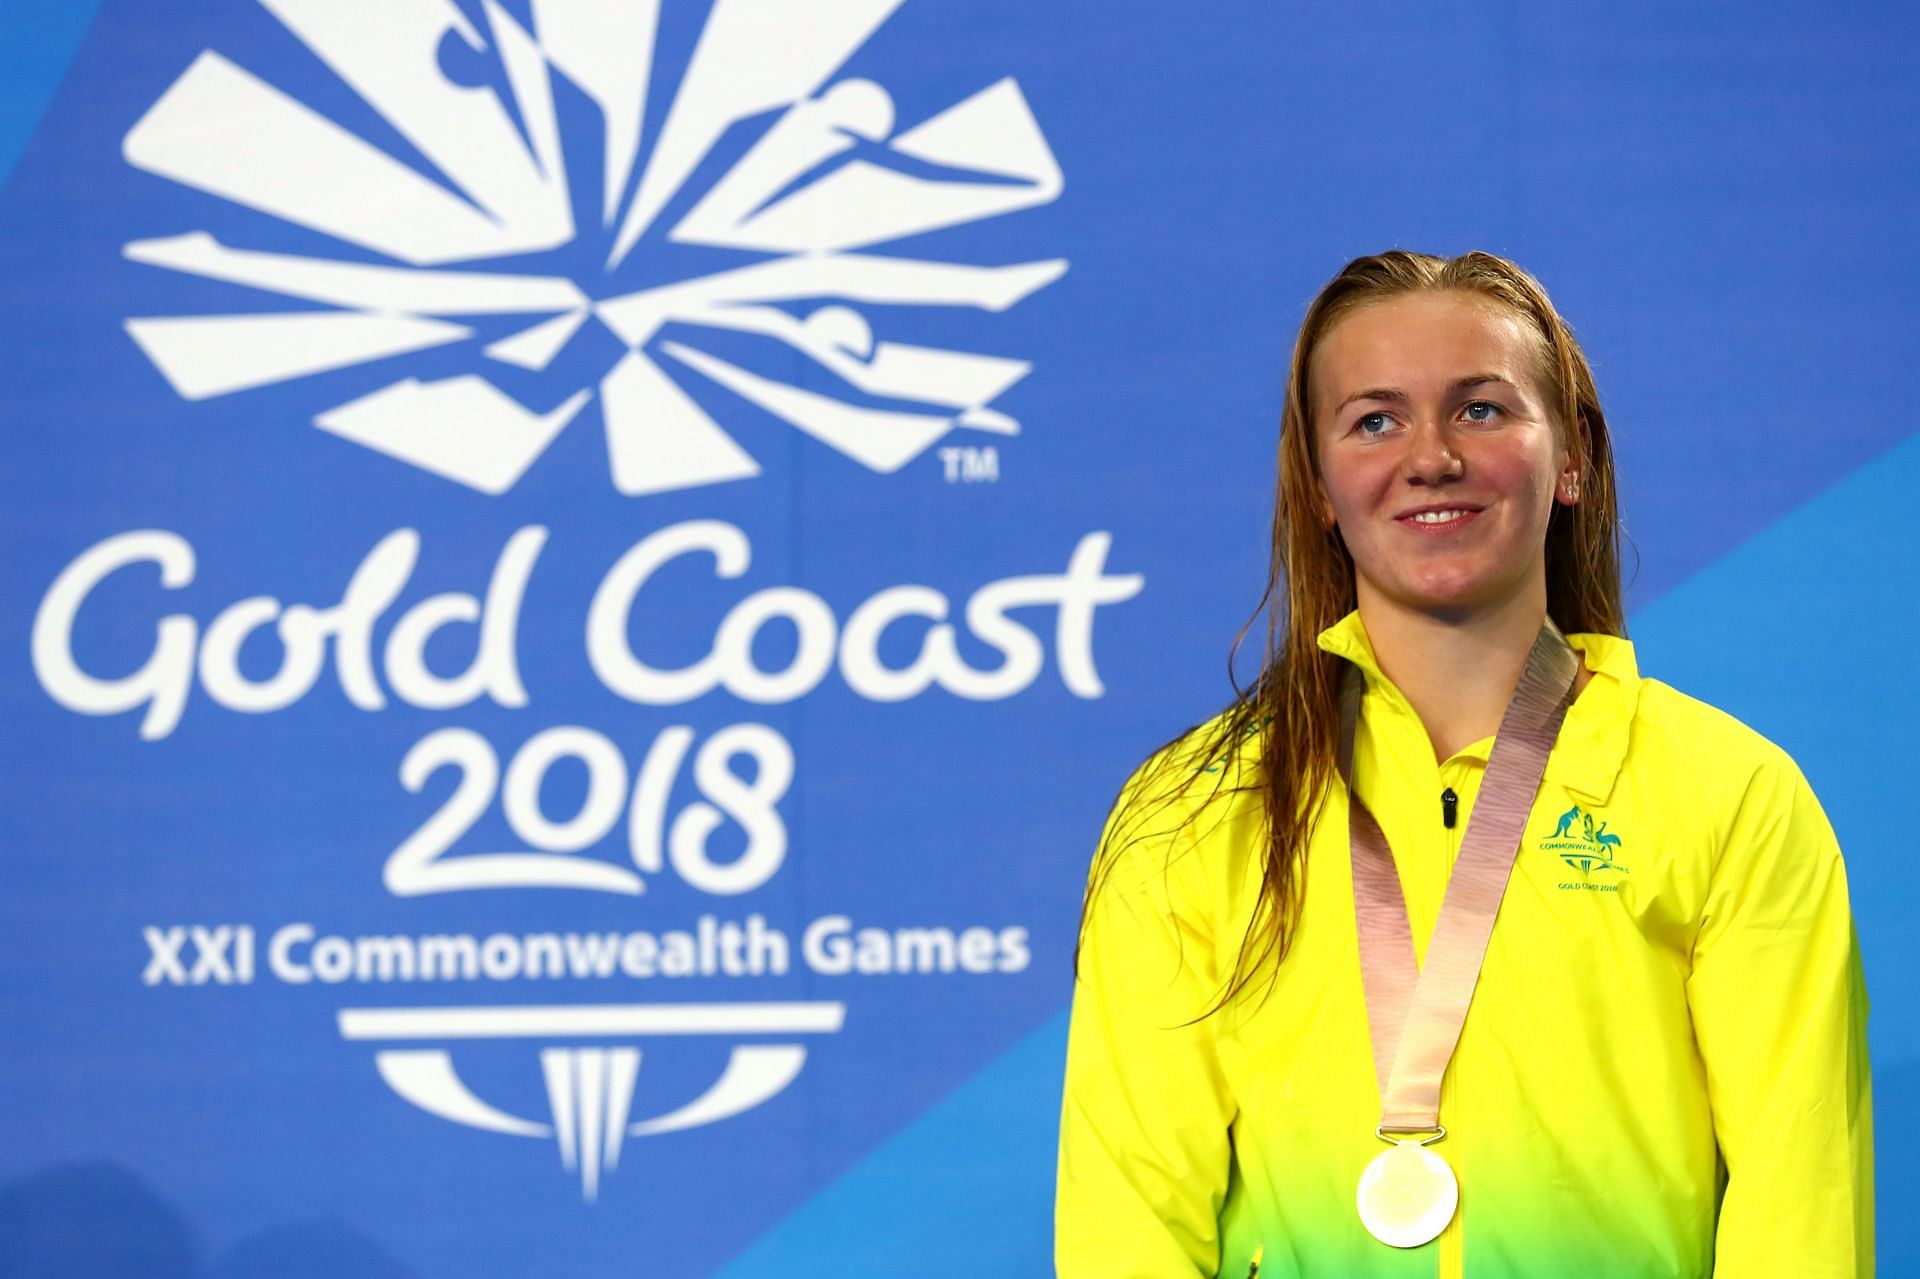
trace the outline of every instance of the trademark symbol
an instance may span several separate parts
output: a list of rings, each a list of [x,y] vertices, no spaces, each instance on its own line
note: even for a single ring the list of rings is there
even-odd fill
[[[997,451],[993,446],[950,446],[938,449],[947,483],[991,483],[999,480],[999,465]]]

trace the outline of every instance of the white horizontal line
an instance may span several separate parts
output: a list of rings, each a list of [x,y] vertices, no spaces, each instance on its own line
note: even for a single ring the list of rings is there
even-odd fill
[[[344,1009],[337,1014],[341,1033],[347,1040],[402,1040],[462,1038],[539,1038],[581,1036],[834,1033],[842,1027],[846,1005],[835,1002],[793,1002],[636,1005],[585,1005]]]

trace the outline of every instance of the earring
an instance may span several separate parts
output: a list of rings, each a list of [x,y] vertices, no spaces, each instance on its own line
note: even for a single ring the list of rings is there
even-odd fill
[[[1565,492],[1567,497],[1570,501],[1578,498],[1578,486],[1573,483],[1568,483],[1565,487]]]

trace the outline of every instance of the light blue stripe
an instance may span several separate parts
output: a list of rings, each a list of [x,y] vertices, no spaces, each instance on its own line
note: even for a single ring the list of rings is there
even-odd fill
[[[1051,1275],[1052,1205],[1061,1085],[1068,1017],[1064,1010],[1032,1032],[813,1198],[717,1274],[716,1279],[765,1279],[769,1276],[832,1275],[839,1279],[894,1279],[939,1275],[975,1275],[1006,1279]]]
[[[0,18],[0,187],[5,182],[67,70],[95,16],[99,0],[8,0],[4,18]]]
[[[1914,437],[1810,500],[1634,618],[1634,636],[1643,671],[1734,714],[1789,750],[1818,793],[1841,841],[1868,986],[1878,1149],[1876,1199],[1887,1206],[1920,1202],[1920,1166],[1904,1154],[1903,1136],[1920,1118],[1911,1082],[1920,1050],[1920,983],[1912,961],[1911,922],[1920,893],[1920,860],[1913,853],[1915,763],[1920,759],[1920,682],[1914,656],[1920,620],[1916,567],[1920,562],[1920,523],[1907,516],[1920,467],[1920,437]],[[1920,1248],[1898,1231],[1879,1243],[1882,1274],[1920,1274]]]
[[[1920,859],[1913,856],[1915,766],[1920,757],[1920,678],[1915,669],[1915,642],[1920,630],[1920,522],[1908,517],[1920,468],[1920,437],[1916,435],[1822,493],[1651,605],[1631,623],[1642,671],[1733,714],[1785,748],[1808,776],[1841,840],[1872,998],[1875,1055],[1880,1061],[1920,1057],[1920,988],[1910,958],[1911,913],[1920,897]]]

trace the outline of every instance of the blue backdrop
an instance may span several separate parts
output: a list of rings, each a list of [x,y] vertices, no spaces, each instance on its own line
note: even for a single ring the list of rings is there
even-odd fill
[[[1847,854],[1872,1000],[1881,1219],[1912,1209],[1920,1023],[1904,917],[1918,881],[1902,818],[1920,714],[1910,646],[1920,279],[1920,15],[1900,6],[1036,5],[980,0],[168,0],[14,0],[0,19],[0,497],[5,894],[0,894],[0,1272],[99,1276],[1046,1274],[1056,1107],[1080,884],[1106,802],[1134,761],[1226,698],[1226,646],[1259,594],[1283,358],[1307,298],[1348,257],[1390,246],[1509,254],[1543,279],[1587,346],[1615,430],[1633,552],[1630,625],[1644,671],[1732,711],[1792,751],[1825,801]],[[1890,1231],[1882,1273],[1920,1273],[1920,1248]]]

